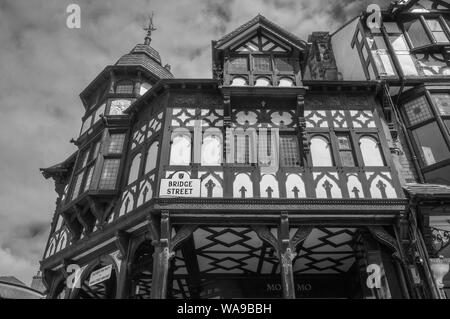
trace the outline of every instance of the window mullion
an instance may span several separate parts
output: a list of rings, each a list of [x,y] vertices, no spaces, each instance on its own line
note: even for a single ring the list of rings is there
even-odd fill
[[[447,145],[447,146],[450,150],[450,138],[448,133],[447,135],[447,130],[445,124],[442,119],[440,113],[432,99],[430,92],[426,89],[425,94],[431,109],[434,115],[435,119]]]
[[[432,44],[436,44],[437,42],[428,25],[428,24],[422,14],[419,18],[419,19],[421,22],[429,39]]]

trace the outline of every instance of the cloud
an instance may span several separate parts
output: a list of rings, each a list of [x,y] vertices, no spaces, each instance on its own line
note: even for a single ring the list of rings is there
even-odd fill
[[[238,27],[260,13],[305,40],[312,31],[335,30],[344,22],[358,13],[367,4],[363,1],[308,0],[247,0],[243,1],[195,0],[135,0],[131,1],[111,0],[2,0],[0,4],[0,129],[0,275],[11,274],[26,282],[30,282],[30,276],[37,271],[38,261],[42,256],[54,208],[56,195],[52,181],[43,179],[38,169],[52,165],[66,158],[76,149],[68,141],[79,133],[83,108],[78,95],[96,76],[107,65],[115,63],[120,56],[128,52],[138,43],[143,42],[147,14],[155,11],[155,24],[158,29],[153,35],[152,45],[160,52],[163,62],[171,64],[173,73],[179,78],[211,78],[210,43]],[[66,6],[75,2],[81,6],[81,29],[67,29],[66,24]]]

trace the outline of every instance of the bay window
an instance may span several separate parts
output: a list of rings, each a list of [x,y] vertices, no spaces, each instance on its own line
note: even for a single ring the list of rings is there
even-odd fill
[[[96,137],[80,150],[76,165],[76,169],[73,174],[71,195],[67,200],[73,200],[87,191],[100,189],[103,190],[116,190],[118,176],[125,140],[126,133],[116,132],[111,132],[105,131],[102,137]]]
[[[443,172],[449,169],[444,167],[450,165],[450,132],[449,128],[450,122],[450,93],[442,92],[425,92],[425,94],[408,101],[403,104],[403,112],[410,135],[414,143],[414,148],[421,164],[423,174],[428,182],[434,182],[446,180],[446,184],[450,184],[450,175],[439,177],[438,170]]]

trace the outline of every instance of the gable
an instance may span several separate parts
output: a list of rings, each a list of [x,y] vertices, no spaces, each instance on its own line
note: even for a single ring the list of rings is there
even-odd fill
[[[268,36],[261,33],[257,33],[248,39],[236,45],[231,48],[232,51],[241,52],[276,52],[285,53],[290,51],[289,47],[280,43],[280,42],[272,39]]]

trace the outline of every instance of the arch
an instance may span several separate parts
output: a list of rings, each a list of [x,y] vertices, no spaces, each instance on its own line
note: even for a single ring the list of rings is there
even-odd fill
[[[270,80],[266,77],[258,77],[255,82],[255,86],[271,86],[271,84]]]
[[[151,242],[142,237],[140,241],[134,246],[131,259],[132,261],[129,267],[128,274],[128,282],[127,286],[129,289],[129,294],[131,299],[150,299],[151,297],[152,276],[153,264],[153,257],[154,249]]]
[[[156,168],[158,153],[159,146],[159,142],[157,141],[150,145],[150,147],[147,152],[147,155],[145,167],[145,173],[147,173],[151,171]]]
[[[266,198],[279,198],[279,193],[278,182],[275,176],[267,174],[268,175],[263,175],[260,184],[260,193],[261,197]]]
[[[171,148],[170,153],[170,165],[190,165],[191,159],[191,138],[190,134],[186,133],[179,133],[175,132],[172,136]]]
[[[245,86],[247,85],[247,81],[244,77],[236,76],[238,77],[234,77],[231,83],[231,86]]]
[[[239,173],[241,174],[236,175],[233,185],[233,197],[238,198],[249,198],[253,197],[253,184],[248,174],[244,173]],[[244,192],[244,196],[242,196],[243,194]]]
[[[49,245],[47,249],[46,258],[54,254],[56,249],[56,239],[53,237],[50,241]]]
[[[121,80],[116,83],[114,92],[118,94],[132,94],[134,90],[134,85],[133,81],[129,80]]]
[[[128,176],[128,184],[130,184],[136,181],[139,177],[140,166],[142,154],[139,151],[133,158],[130,168]]]
[[[310,143],[310,149],[312,161],[312,166],[319,167],[326,167],[333,166],[333,162],[329,140],[329,139],[321,135],[316,135],[311,138]]]
[[[286,77],[283,77],[279,79],[279,83],[278,86],[281,87],[292,87],[294,85],[294,81],[290,78]]]
[[[385,165],[381,150],[377,139],[373,137],[368,135],[363,135],[365,136],[361,136],[359,142],[364,164],[366,166],[383,166]]]
[[[114,299],[116,295],[117,291],[117,286],[119,270],[116,263],[112,257],[108,255],[104,255],[95,260],[86,266],[81,275],[80,282],[81,283],[79,288],[74,288],[71,292],[70,299]],[[91,273],[99,269],[112,264],[111,277],[103,282],[93,286],[94,288],[89,288],[89,278]]]
[[[67,230],[66,232],[65,230],[60,233],[60,237],[58,241],[57,249],[56,250],[57,252],[65,248],[67,244],[68,237]]]
[[[286,194],[287,198],[302,198],[306,197],[305,188],[304,183],[302,179],[302,176],[297,174],[289,174],[286,181]]]

